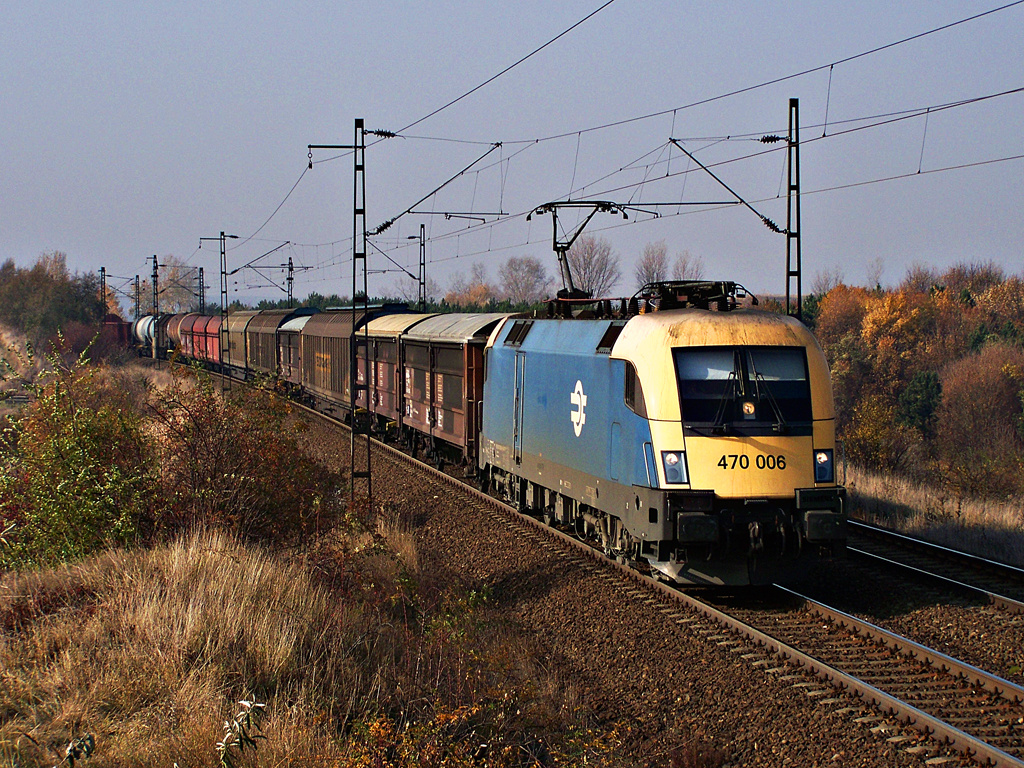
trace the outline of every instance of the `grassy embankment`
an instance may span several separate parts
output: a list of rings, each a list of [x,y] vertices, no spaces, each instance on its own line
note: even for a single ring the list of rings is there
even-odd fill
[[[628,729],[597,728],[576,685],[554,669],[539,642],[519,636],[494,607],[483,584],[440,581],[423,558],[401,510],[346,510],[331,488],[345,486],[324,467],[320,478],[308,460],[299,461],[283,415],[247,391],[239,403],[222,402],[209,387],[175,377],[158,389],[141,389],[122,376],[93,375],[77,368],[65,371],[26,411],[25,428],[4,438],[1,470],[11,494],[0,500],[0,574],[0,765],[43,766],[71,763],[65,751],[79,739],[92,739],[96,750],[85,764],[126,766],[304,765],[363,766],[492,766],[609,764]],[[128,549],[82,549],[73,528],[53,540],[48,514],[79,497],[74,489],[97,474],[75,472],[76,461],[105,469],[105,432],[92,422],[90,402],[107,403],[119,391],[120,416],[135,411],[144,426],[117,434],[149,446],[132,454],[161,461],[158,475],[137,464],[124,476],[140,478],[140,519]],[[256,703],[258,750],[221,747],[245,700]],[[117,512],[102,495],[90,500],[99,524]],[[270,496],[297,508],[266,516],[263,501]],[[310,506],[309,488],[323,489],[322,503]],[[54,474],[65,476],[60,496],[52,492]],[[53,564],[65,552],[76,553],[72,564]]]
[[[403,525],[388,525],[378,535],[345,533],[315,555],[287,558],[242,545],[222,532],[194,533],[148,550],[113,551],[55,569],[6,574],[0,581],[0,764],[54,766],[72,740],[90,734],[96,741],[94,764],[128,766],[212,766],[220,763],[216,746],[243,699],[266,703],[258,752],[229,750],[236,764],[367,766],[467,766],[486,757],[490,766],[602,763],[617,743],[615,733],[588,733],[588,715],[577,708],[572,685],[544,666],[542,652],[509,631],[487,603],[486,593],[467,585],[434,585],[418,567],[415,544]]]
[[[854,516],[916,537],[1006,563],[1024,567],[1024,499],[1001,500],[969,499],[957,498],[941,488],[922,484],[897,475],[871,472],[849,465],[847,469],[847,483]]]

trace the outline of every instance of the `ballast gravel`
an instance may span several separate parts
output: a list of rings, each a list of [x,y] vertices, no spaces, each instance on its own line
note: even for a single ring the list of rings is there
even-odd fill
[[[854,698],[837,691],[811,696],[827,686],[792,669],[771,673],[781,662],[757,666],[707,636],[708,625],[698,621],[682,623],[625,593],[634,588],[619,579],[600,578],[600,570],[587,570],[509,528],[474,507],[473,501],[450,486],[382,456],[374,464],[374,507],[391,506],[413,521],[421,569],[432,569],[438,578],[452,578],[489,587],[491,599],[511,629],[530,641],[526,645],[545,649],[543,664],[571,687],[574,700],[591,712],[597,727],[628,726],[629,738],[618,757],[621,765],[682,768],[686,766],[882,766],[969,765],[973,763],[864,707]],[[306,440],[333,463],[348,459],[338,455],[339,432],[313,423]],[[688,746],[718,753],[714,762],[704,762],[685,752]]]

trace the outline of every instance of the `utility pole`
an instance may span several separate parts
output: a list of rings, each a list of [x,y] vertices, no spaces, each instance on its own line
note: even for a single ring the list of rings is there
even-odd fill
[[[106,313],[107,302],[106,297],[106,271],[105,267],[100,267],[100,300],[104,309],[104,316]]]
[[[349,388],[351,415],[351,499],[355,499],[357,479],[365,479],[367,503],[372,505],[371,456],[372,443],[368,413],[359,406],[359,394],[364,393],[368,401],[369,393],[368,381],[360,381],[358,362],[358,349],[368,350],[369,340],[367,322],[369,311],[367,255],[365,160],[365,138],[367,134],[389,138],[395,134],[385,131],[366,131],[363,118],[356,118],[354,128],[354,142],[350,145],[309,145],[309,167],[312,168],[312,153],[314,149],[344,150],[352,151],[354,159],[353,194],[353,250],[351,322],[349,352]],[[360,469],[358,459],[360,438],[365,438],[365,468]],[[371,375],[367,353],[366,380]],[[355,327],[362,321],[362,329]]]
[[[160,341],[158,332],[159,326],[158,320],[159,316],[158,267],[158,262],[156,254],[152,255],[153,267],[151,279],[152,289],[153,315],[153,344],[152,353],[154,359],[158,359],[160,351]]]
[[[426,278],[425,255],[425,225],[420,223],[419,246],[419,269],[418,273],[419,285],[418,305],[421,312],[425,312],[426,306],[426,289],[425,282]]]
[[[286,280],[287,286],[287,292],[288,308],[293,309],[293,272],[294,270],[292,257],[289,257],[287,267],[287,276]]]
[[[202,314],[205,310],[205,291],[204,270],[201,265],[198,269],[198,289],[199,313]]]
[[[359,349],[367,350],[365,379],[369,379],[368,330],[368,319],[367,240],[365,198],[366,194],[365,173],[365,138],[364,119],[357,118],[354,125],[353,230],[352,315],[350,354],[352,421],[351,442],[351,457],[352,499],[355,495],[355,482],[357,478],[365,479],[367,500],[372,505],[371,450],[372,442],[369,419],[357,418],[359,392],[365,393],[367,400],[369,396],[368,381],[360,381],[358,366]],[[365,470],[357,470],[356,459],[360,435],[365,438]],[[362,334],[356,334],[357,315],[360,311],[363,323]]]
[[[788,166],[786,245],[787,271],[786,300],[787,313],[802,321],[802,286],[801,265],[802,257],[801,250],[799,136],[799,107],[797,98],[790,98],[789,103]],[[795,280],[795,311],[791,302],[791,292]]]
[[[140,275],[135,275],[134,296],[135,297],[134,304],[134,319],[137,320],[141,317],[141,308],[140,303],[141,299],[140,290]]]
[[[226,265],[226,239],[238,239],[238,235],[227,235],[222,230],[217,237],[200,237],[200,249],[203,241],[217,241],[219,245],[220,271],[220,306],[222,343],[221,348],[222,363],[226,367],[230,365],[231,351],[230,353],[231,339],[228,330],[228,275]],[[230,376],[221,376],[222,389],[230,388]]]
[[[151,279],[152,287],[152,307],[154,316],[159,316],[159,302],[158,298],[159,294],[158,287],[158,262],[156,254],[152,255],[153,267]]]

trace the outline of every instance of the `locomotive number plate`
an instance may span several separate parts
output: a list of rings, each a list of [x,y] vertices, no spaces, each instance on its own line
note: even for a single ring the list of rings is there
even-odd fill
[[[747,470],[753,468],[764,470],[786,470],[786,459],[785,455],[758,454],[753,461],[746,455],[729,454],[723,455],[716,465],[728,470],[733,469]]]

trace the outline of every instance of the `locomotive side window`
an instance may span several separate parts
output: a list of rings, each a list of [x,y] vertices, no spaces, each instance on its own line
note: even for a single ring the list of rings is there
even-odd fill
[[[640,381],[634,366],[631,362],[626,361],[625,368],[624,400],[626,404],[633,412],[642,417],[647,417],[646,406]]]
[[[686,428],[702,434],[766,435],[775,433],[808,434],[811,427],[811,402],[805,350],[800,347],[699,347],[673,349],[676,367],[682,415]]]

